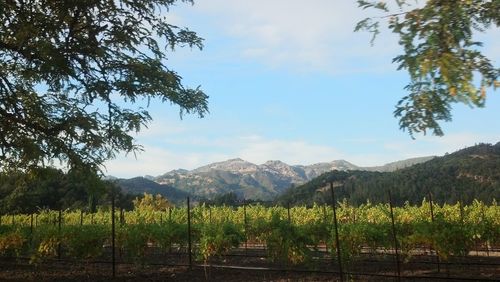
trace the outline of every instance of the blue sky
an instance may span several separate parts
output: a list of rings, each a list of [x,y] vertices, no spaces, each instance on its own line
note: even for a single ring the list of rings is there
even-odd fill
[[[166,16],[171,23],[189,28],[205,39],[203,51],[181,47],[169,55],[168,65],[182,76],[186,85],[193,87],[200,85],[209,96],[210,114],[202,119],[188,115],[180,120],[178,108],[167,104],[153,103],[149,109],[154,121],[135,137],[145,151],[137,155],[121,155],[106,164],[107,174],[119,177],[132,177],[142,175],[158,175],[177,168],[191,169],[213,162],[239,157],[257,164],[278,159],[290,164],[308,164],[344,159],[361,166],[380,165],[389,162],[412,157],[445,154],[481,142],[495,143],[500,141],[500,128],[498,124],[500,108],[500,91],[489,90],[485,109],[472,109],[463,105],[455,105],[453,112],[453,122],[444,124],[445,137],[417,135],[415,140],[399,129],[398,122],[392,113],[398,100],[405,95],[403,88],[408,81],[406,73],[397,70],[391,59],[401,52],[395,36],[383,31],[372,48],[369,33],[353,33],[354,23],[370,14],[357,8],[354,0],[342,1],[316,0],[307,2],[292,0],[254,1],[234,0],[197,0],[194,6],[178,3]],[[483,51],[498,64],[500,60],[500,42],[497,29],[477,37],[486,42]]]

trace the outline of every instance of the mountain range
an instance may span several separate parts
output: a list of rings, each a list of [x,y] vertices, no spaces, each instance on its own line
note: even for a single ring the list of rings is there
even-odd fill
[[[248,199],[271,200],[291,187],[303,184],[327,172],[334,170],[343,171],[354,170],[377,171],[392,171],[430,160],[435,157],[423,157],[399,161],[376,167],[360,167],[344,160],[338,160],[310,165],[290,165],[278,160],[267,161],[263,164],[259,165],[238,158],[206,165],[193,170],[177,169],[156,177],[150,176],[122,179],[118,181],[123,190],[130,193],[159,193],[174,201],[186,195],[190,195],[208,199],[221,194],[233,193],[241,198]]]

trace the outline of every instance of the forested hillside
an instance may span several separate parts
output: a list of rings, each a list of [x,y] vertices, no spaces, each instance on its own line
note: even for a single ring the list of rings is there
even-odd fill
[[[441,203],[454,203],[461,200],[468,203],[475,199],[489,202],[500,199],[500,142],[495,145],[487,144],[481,144],[471,147],[406,168],[392,172],[347,171],[333,171],[324,174],[303,185],[290,189],[277,198],[277,203],[304,204],[310,204],[314,202],[331,201],[329,186],[330,181],[334,182],[336,197],[340,200],[344,198],[348,199],[350,203],[357,204],[364,203],[368,200],[375,203],[388,201],[388,190],[391,190],[394,202],[399,205],[403,204],[407,201],[411,203],[420,203],[424,197],[428,198],[431,191],[434,201]]]

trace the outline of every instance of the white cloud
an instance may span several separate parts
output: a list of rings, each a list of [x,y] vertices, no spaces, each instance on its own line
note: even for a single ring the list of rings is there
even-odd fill
[[[227,36],[237,40],[231,48],[237,48],[241,57],[251,60],[256,60],[274,67],[291,67],[296,72],[316,70],[338,73],[357,71],[365,71],[374,67],[381,69],[380,63],[385,61],[386,67],[390,65],[390,58],[397,54],[398,46],[394,36],[387,32],[383,32],[375,46],[370,48],[370,35],[365,33],[354,33],[353,29],[358,21],[368,16],[367,12],[358,8],[355,1],[342,1],[316,0],[307,2],[295,0],[275,0],[271,1],[259,0],[198,0],[193,8],[198,14],[204,16],[204,20],[211,19],[211,24]],[[361,61],[363,66],[360,70]]]
[[[275,0],[271,1],[261,0],[196,0],[194,5],[180,5],[167,14],[167,18],[177,24],[191,27],[206,39],[206,47],[215,46],[216,53],[210,57],[224,58],[234,60],[244,59],[258,62],[272,67],[299,72],[317,71],[336,74],[396,71],[396,66],[391,63],[393,57],[401,53],[402,49],[397,42],[397,36],[389,31],[386,24],[381,24],[381,33],[375,42],[374,46],[370,47],[371,34],[364,32],[354,32],[354,28],[359,21],[367,17],[383,16],[382,13],[372,9],[363,10],[358,7],[355,0],[342,1],[320,0],[303,1],[295,0]],[[497,45],[499,41],[495,36],[498,29],[491,29],[484,35],[477,33],[479,39],[486,42],[485,53],[494,59],[498,53]],[[410,3],[415,7],[424,5],[425,1]],[[388,2],[393,11],[398,11],[393,1]],[[207,60],[206,52],[197,60]]]
[[[308,164],[320,162],[326,162],[341,158],[341,155],[338,150],[333,147],[309,143],[302,140],[269,140],[257,137],[252,140],[247,140],[250,142],[243,143],[241,147],[237,152],[240,157],[258,164],[266,162],[268,160],[280,160],[289,164]]]
[[[271,1],[261,0],[196,0],[194,6],[183,9],[184,13],[176,14],[179,10],[173,9],[174,22],[204,30],[210,34],[205,42],[207,46],[216,45],[219,52],[227,57],[235,52],[242,58],[258,62],[272,67],[299,72],[319,71],[336,74],[396,71],[396,66],[391,63],[392,58],[401,53],[403,49],[398,45],[396,35],[390,32],[385,24],[381,24],[381,32],[372,48],[370,44],[371,34],[364,32],[353,32],[355,25],[361,20],[370,16],[381,16],[382,14],[372,9],[363,10],[358,8],[355,0],[342,1],[320,0],[303,1],[295,0],[275,0]],[[494,29],[485,35],[478,35],[488,43],[485,48],[485,53],[498,59],[498,40],[496,34],[499,29]],[[423,5],[425,1],[412,3],[413,7]],[[394,1],[389,1],[390,7],[395,8]],[[221,47],[218,42],[231,43]],[[216,34],[225,38],[210,37]]]

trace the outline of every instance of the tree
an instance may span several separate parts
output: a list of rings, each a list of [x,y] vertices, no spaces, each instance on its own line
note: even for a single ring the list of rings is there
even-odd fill
[[[411,136],[415,133],[431,130],[440,137],[443,133],[439,121],[451,121],[451,104],[459,102],[472,106],[483,107],[485,102],[487,89],[492,87],[496,89],[500,84],[498,80],[500,69],[494,67],[491,60],[481,53],[482,42],[475,42],[472,35],[500,25],[500,1],[496,0],[487,1],[481,0],[423,0],[419,8],[414,6],[417,1],[395,0],[396,12],[384,1],[373,1],[357,0],[358,6],[364,9],[372,8],[384,13],[382,17],[367,18],[359,22],[355,30],[366,30],[373,33],[372,43],[378,33],[381,20],[387,20],[388,28],[399,36],[399,43],[404,49],[404,54],[394,57],[393,62],[398,63],[398,70],[404,69],[408,71],[411,81],[405,88],[409,93],[398,102],[394,114],[399,120],[400,128],[408,131]]]
[[[208,203],[210,204],[220,206],[224,205],[233,206],[237,205],[241,202],[235,192],[230,192],[229,193],[221,194],[216,195],[213,200]]]
[[[169,208],[174,206],[168,201],[169,200],[158,194],[154,196],[152,194],[144,193],[142,198],[140,198],[136,197],[133,201],[134,209],[139,210],[162,211],[164,211]]]
[[[98,170],[102,168],[103,162],[114,157],[117,152],[135,152],[141,149],[130,134],[147,125],[151,118],[145,107],[141,107],[140,102],[149,105],[151,99],[179,105],[181,118],[184,113],[194,113],[201,117],[208,112],[207,95],[199,88],[188,88],[183,85],[179,75],[165,64],[168,52],[179,46],[187,46],[201,49],[203,40],[187,28],[181,28],[167,23],[164,14],[178,0],[4,0],[0,6],[0,168],[28,168],[47,165],[56,160],[70,167],[90,167]],[[191,4],[193,0],[179,0]]]
[[[88,211],[95,212],[97,204],[107,204],[103,201],[106,192],[111,184],[101,180],[99,176],[92,170],[83,171],[81,170],[70,170],[66,173],[61,170],[50,167],[41,167],[24,172],[22,171],[10,172],[0,172],[0,213],[25,212],[34,212],[42,208],[55,209],[53,210],[72,208],[87,208]],[[123,198],[123,194],[117,191],[118,197]]]

